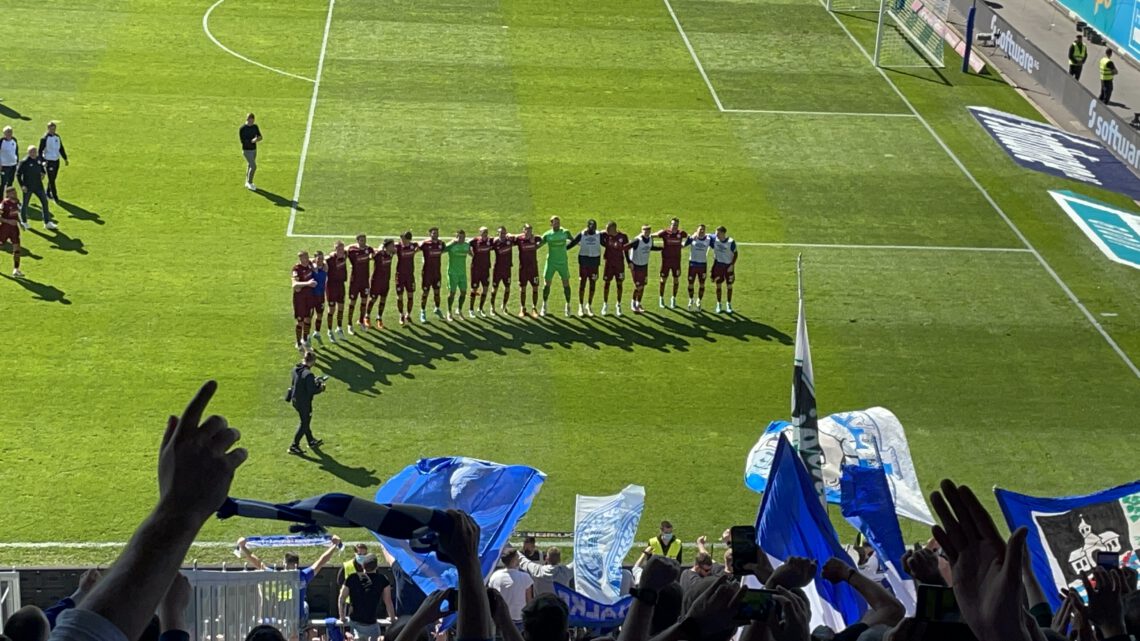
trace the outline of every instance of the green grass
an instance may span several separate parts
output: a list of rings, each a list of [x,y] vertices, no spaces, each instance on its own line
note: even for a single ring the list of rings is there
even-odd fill
[[[293,357],[287,271],[298,248],[327,249],[332,240],[284,237],[313,85],[249,65],[214,47],[200,28],[205,0],[101,0],[82,4],[53,1],[8,12],[23,30],[58,34],[36,48],[12,48],[0,61],[5,83],[0,115],[28,142],[54,117],[74,162],[62,173],[61,194],[72,204],[58,236],[26,233],[25,281],[0,280],[0,310],[9,327],[0,473],[7,525],[0,541],[124,541],[155,498],[154,453],[164,422],[207,376],[221,381],[214,409],[240,428],[251,455],[232,489],[237,496],[284,500],[335,490],[369,496],[381,481],[422,456],[465,455],[532,465],[550,475],[523,528],[571,530],[574,494],[613,493],[629,482],[648,488],[642,535],[668,517],[686,540],[753,519],[759,497],[742,487],[743,458],[768,420],[787,417],[795,312],[795,248],[742,247],[734,319],[657,310],[643,318],[441,323],[365,335],[320,353],[319,367],[333,379],[314,421],[329,457],[319,462],[285,456],[294,416],[281,399]],[[295,230],[298,234],[379,234],[542,221],[555,212],[574,230],[588,217],[619,219],[626,231],[679,214],[684,226],[725,224],[740,242],[1019,247],[1021,242],[918,119],[719,113],[661,0],[600,3],[583,0],[404,0],[382,3],[340,0],[335,8]],[[1030,253],[803,249],[819,402],[823,413],[884,405],[901,417],[925,489],[944,478],[1041,494],[1078,493],[1135,479],[1130,457],[1104,455],[1134,438],[1138,381]],[[675,0],[675,9],[726,108],[908,114],[907,106],[826,12],[812,0]],[[1002,154],[964,108],[983,104],[1034,118],[1033,107],[998,79],[959,74],[952,59],[945,70],[886,74],[1133,360],[1140,359],[1140,278],[1103,258],[1047,196],[1047,188],[1068,188],[1123,205],[1125,198],[1023,170]],[[314,78],[327,7],[323,0],[227,0],[209,22],[218,39],[249,58]],[[243,191],[235,128],[252,109],[265,133],[257,182],[274,198]],[[107,562],[115,550],[0,548],[0,564]],[[200,536],[207,542],[278,531],[263,522],[212,522]],[[842,21],[865,48],[874,40],[874,22],[844,15]],[[223,549],[195,551],[203,559],[225,559]]]

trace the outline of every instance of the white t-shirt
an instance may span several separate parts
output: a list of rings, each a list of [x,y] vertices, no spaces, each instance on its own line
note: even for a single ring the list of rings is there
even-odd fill
[[[526,590],[534,585],[533,578],[528,574],[518,569],[509,569],[503,568],[494,572],[488,580],[488,586],[500,592],[509,609],[511,619],[516,622],[522,620],[522,611],[526,605]]]

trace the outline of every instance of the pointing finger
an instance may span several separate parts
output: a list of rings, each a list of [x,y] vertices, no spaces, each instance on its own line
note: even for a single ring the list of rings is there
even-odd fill
[[[201,419],[203,412],[216,391],[217,387],[216,381],[210,380],[203,384],[202,386],[189,403],[180,418],[177,433],[177,437],[184,437],[188,430],[192,430],[197,428]]]

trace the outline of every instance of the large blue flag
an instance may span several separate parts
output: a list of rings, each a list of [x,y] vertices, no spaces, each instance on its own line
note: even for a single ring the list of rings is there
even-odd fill
[[[1032,569],[1051,605],[1055,608],[1060,606],[1059,589],[1067,587],[1083,594],[1082,576],[1088,575],[1096,564],[1098,552],[1117,553],[1121,565],[1140,569],[1140,480],[1129,484],[1082,496],[1052,498],[1034,497],[995,488],[995,495],[1011,531],[1023,526],[1028,528],[1028,544]]]
[[[840,479],[841,491],[841,512],[848,522],[862,533],[874,549],[893,592],[910,614],[914,614],[916,597],[914,583],[907,574],[901,560],[906,551],[885,469],[881,467],[862,467],[853,465],[843,467]]]
[[[781,436],[773,461],[766,491],[763,496],[756,524],[759,545],[778,562],[786,561],[791,555],[816,560],[818,567],[815,581],[806,590],[812,603],[812,625],[824,624],[837,631],[858,621],[867,607],[865,601],[847,583],[833,584],[822,577],[822,567],[830,557],[849,558],[842,546],[814,487],[812,478],[795,450],[785,437]]]
[[[527,511],[545,479],[545,473],[530,467],[514,465],[510,466],[463,457],[443,457],[420,460],[389,479],[376,493],[376,503],[409,503],[443,510],[452,508],[468,512],[481,528],[479,551],[483,575],[487,575],[493,570],[501,549],[507,542],[517,523]],[[457,586],[457,573],[454,566],[440,561],[436,552],[417,553],[407,541],[378,536],[390,553],[426,595],[440,589]]]

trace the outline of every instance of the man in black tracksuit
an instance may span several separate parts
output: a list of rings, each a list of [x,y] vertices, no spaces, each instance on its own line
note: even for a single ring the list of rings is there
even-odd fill
[[[50,230],[54,230],[58,227],[52,220],[43,182],[45,170],[42,160],[39,156],[37,147],[29,146],[27,152],[27,156],[19,162],[16,172],[16,179],[23,191],[22,205],[20,212],[21,224],[27,229],[27,209],[32,195],[36,195],[40,202],[45,227]]]
[[[300,444],[301,438],[305,437],[310,448],[319,448],[323,442],[312,435],[311,428],[312,404],[314,396],[324,391],[323,381],[315,376],[311,370],[316,361],[316,355],[312,352],[307,352],[304,356],[302,362],[296,365],[292,371],[292,380],[288,399],[298,413],[300,421],[292,444],[287,452],[298,455],[303,454]]]

